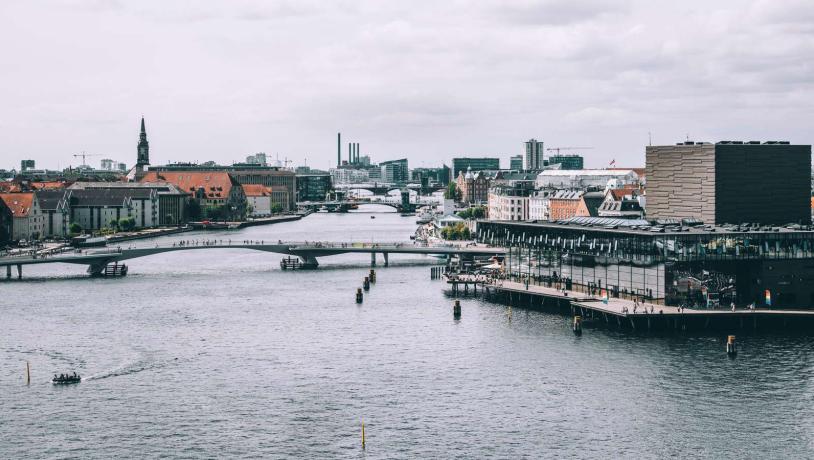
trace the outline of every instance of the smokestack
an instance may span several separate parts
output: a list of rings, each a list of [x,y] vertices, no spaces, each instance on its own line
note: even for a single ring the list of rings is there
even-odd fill
[[[360,144],[358,143],[356,145],[357,163],[358,162],[360,161]]]
[[[348,154],[349,152],[348,162],[350,165],[353,161],[352,156],[353,149],[352,145],[354,144],[350,143],[348,145]]]
[[[337,134],[337,167],[341,166],[341,132]]]

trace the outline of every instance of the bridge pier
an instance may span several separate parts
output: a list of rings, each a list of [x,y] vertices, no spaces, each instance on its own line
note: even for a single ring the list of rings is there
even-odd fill
[[[12,274],[12,269],[11,265],[7,265],[6,268],[6,278],[9,279],[11,278]]]
[[[371,252],[371,267],[375,267],[376,265],[376,254],[375,252]]]
[[[17,269],[18,279],[22,279],[22,266],[21,264],[17,264]]]
[[[387,267],[389,266],[389,253],[385,253],[387,252],[383,253],[384,261],[384,266]]]

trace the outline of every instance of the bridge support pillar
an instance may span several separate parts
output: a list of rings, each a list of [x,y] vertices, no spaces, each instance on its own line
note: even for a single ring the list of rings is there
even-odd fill
[[[9,279],[11,278],[12,274],[12,269],[11,265],[7,265],[6,268],[6,278]]]
[[[383,253],[384,262],[384,266],[387,267],[389,266],[389,253]]]
[[[17,269],[18,279],[22,279],[22,266],[21,264],[17,264]]]
[[[371,252],[371,267],[375,267],[376,265],[376,254],[375,252]]]

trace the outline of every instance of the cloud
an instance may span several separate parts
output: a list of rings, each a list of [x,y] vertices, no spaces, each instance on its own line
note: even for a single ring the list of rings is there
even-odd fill
[[[60,3],[0,2],[0,15],[8,19],[0,37],[7,44],[0,79],[0,155],[10,167],[31,156],[46,166],[66,163],[67,151],[97,151],[133,163],[135,121],[143,112],[147,118],[156,161],[239,158],[243,152],[269,151],[296,159],[335,158],[335,132],[340,130],[382,157],[407,154],[418,163],[440,162],[465,153],[510,155],[522,152],[523,140],[536,136],[550,145],[593,145],[586,164],[605,164],[608,157],[639,162],[648,130],[664,143],[683,139],[688,131],[733,139],[765,136],[812,143],[807,123],[814,110],[812,73],[814,10],[804,1],[689,0],[682,2],[571,0],[332,1],[284,0],[104,2],[79,0]]]

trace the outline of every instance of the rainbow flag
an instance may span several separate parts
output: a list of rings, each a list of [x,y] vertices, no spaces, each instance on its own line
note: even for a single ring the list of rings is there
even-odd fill
[[[765,290],[765,302],[767,306],[771,306],[771,293],[769,289]]]

